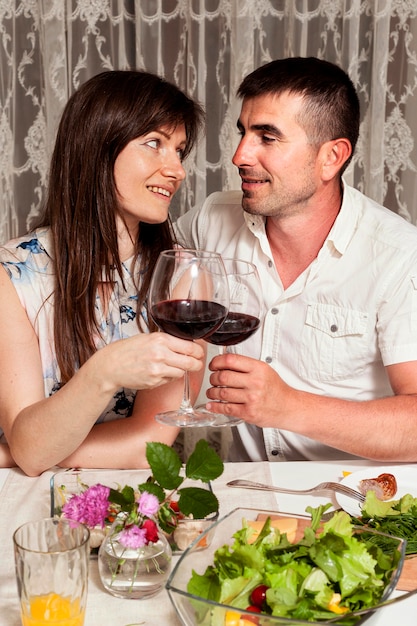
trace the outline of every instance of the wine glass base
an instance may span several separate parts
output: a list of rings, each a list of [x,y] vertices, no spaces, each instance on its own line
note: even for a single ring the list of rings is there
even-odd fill
[[[210,412],[203,405],[196,407],[197,412],[207,415],[211,415],[214,421],[209,425],[214,427],[218,427],[237,426],[245,421],[239,418],[232,416],[228,416],[224,414]]]
[[[171,411],[160,413],[155,415],[155,420],[160,423],[165,425],[181,427],[198,427],[211,426],[216,419],[216,415],[208,411],[197,408],[189,411]]]

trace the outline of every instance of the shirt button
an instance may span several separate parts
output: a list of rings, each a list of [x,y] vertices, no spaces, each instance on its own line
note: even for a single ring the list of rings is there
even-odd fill
[[[278,314],[278,309],[274,307],[274,308],[271,309],[271,314],[274,315]]]
[[[331,332],[336,332],[338,329],[337,325],[333,324],[332,324],[330,328]]]
[[[270,259],[268,262],[268,266],[270,269],[273,265],[272,261]]]
[[[271,455],[276,456],[279,454],[278,450],[275,450],[275,449],[271,451]]]
[[[271,359],[273,358],[269,356],[265,358],[265,362],[269,364],[270,363],[271,363],[273,359]]]

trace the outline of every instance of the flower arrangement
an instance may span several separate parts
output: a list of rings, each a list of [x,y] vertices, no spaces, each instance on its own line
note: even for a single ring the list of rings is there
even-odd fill
[[[81,493],[72,495],[64,504],[62,508],[63,517],[86,524],[91,529],[99,527],[103,529],[113,524],[113,534],[117,533],[119,543],[126,548],[137,549],[158,541],[159,528],[169,535],[175,531],[181,519],[188,518],[203,518],[218,511],[218,501],[215,495],[207,489],[199,487],[181,487],[186,478],[207,483],[221,475],[224,467],[221,459],[205,440],[201,440],[197,443],[184,468],[181,459],[175,450],[163,443],[151,442],[146,444],[146,456],[151,472],[147,481],[138,485],[136,489],[128,485],[115,489],[99,484],[87,487]]]

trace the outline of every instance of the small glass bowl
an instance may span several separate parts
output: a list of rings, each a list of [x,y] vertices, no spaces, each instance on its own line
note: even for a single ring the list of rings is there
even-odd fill
[[[134,487],[146,481],[149,476],[149,470],[95,470],[69,469],[57,472],[51,477],[50,486],[51,517],[59,517],[62,513],[62,507],[70,496],[80,493],[94,484],[101,484],[116,489],[121,486],[128,485]],[[210,545],[215,530],[210,528],[218,518],[218,513],[214,513],[202,519],[183,518],[179,520],[177,529],[167,537],[173,553],[181,552],[193,543],[197,538],[202,537],[197,549],[202,550]],[[93,555],[98,549],[106,535],[107,529],[96,528],[91,530],[90,543]],[[205,483],[186,478],[180,487],[198,487],[212,491],[211,483]]]

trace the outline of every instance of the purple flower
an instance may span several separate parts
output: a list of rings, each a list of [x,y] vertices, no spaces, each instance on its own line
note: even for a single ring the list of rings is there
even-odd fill
[[[138,503],[138,511],[143,515],[147,516],[151,516],[155,515],[158,511],[159,507],[159,502],[158,498],[154,495],[144,491],[140,496]]]
[[[98,484],[88,488],[87,490],[78,495],[73,496],[63,505],[63,513],[66,518],[86,524],[90,528],[97,526],[105,527],[105,520],[108,514],[109,506],[108,498],[110,493],[110,489],[102,485]]]
[[[146,536],[147,532],[146,529],[140,528],[135,525],[129,526],[131,527],[126,527],[120,532],[119,536],[119,540],[120,544],[127,548],[137,549],[143,547],[148,544]]]

